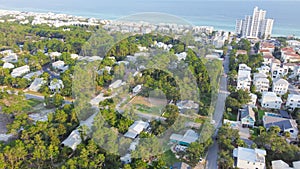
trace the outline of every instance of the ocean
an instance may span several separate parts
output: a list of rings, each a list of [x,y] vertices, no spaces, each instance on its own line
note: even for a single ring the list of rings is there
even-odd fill
[[[273,36],[283,36],[294,35],[300,38],[300,19],[299,17],[300,1],[296,0],[292,1],[264,0],[257,0],[253,1],[245,0],[214,0],[210,1],[206,0],[83,0],[50,0],[46,1],[36,0],[25,1],[15,0],[0,0],[0,9],[39,12],[47,12],[64,13],[78,16],[91,17],[113,20],[122,17],[139,13],[148,12],[157,12],[169,14],[185,19],[188,22],[194,25],[212,26],[216,29],[220,30],[231,31],[235,31],[235,23],[236,19],[244,18],[245,15],[252,15],[253,8],[256,6],[267,11],[267,18],[274,18]]]

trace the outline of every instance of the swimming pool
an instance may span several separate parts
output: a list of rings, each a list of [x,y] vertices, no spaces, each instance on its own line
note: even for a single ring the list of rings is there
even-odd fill
[[[265,115],[273,117],[281,117],[281,115],[279,114],[266,112]]]
[[[231,127],[236,127],[238,125],[235,123],[231,123],[231,125],[230,123]]]

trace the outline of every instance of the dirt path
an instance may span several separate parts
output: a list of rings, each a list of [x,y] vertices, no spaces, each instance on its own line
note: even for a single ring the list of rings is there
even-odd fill
[[[146,98],[141,96],[137,96],[135,97],[131,100],[132,105],[133,104],[140,104],[150,107],[165,105],[167,104],[167,101],[163,99],[153,98]]]

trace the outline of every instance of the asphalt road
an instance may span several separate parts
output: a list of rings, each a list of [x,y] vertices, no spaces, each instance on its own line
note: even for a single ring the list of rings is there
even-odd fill
[[[34,100],[44,101],[44,96],[37,95],[33,94],[25,93],[26,100],[27,99],[36,99]]]
[[[212,117],[212,121],[213,119],[215,123],[214,124],[216,129],[215,131],[215,135],[217,134],[218,130],[218,128],[222,126],[222,122],[223,114],[225,106],[225,102],[226,98],[229,94],[229,92],[227,90],[227,75],[224,74],[221,78],[220,81],[220,85],[219,92],[214,114]],[[218,167],[217,163],[218,155],[218,145],[215,139],[213,145],[209,148],[208,153],[206,159],[206,169],[217,169]],[[229,64],[229,56],[227,55],[223,63],[224,67],[224,72],[228,74],[229,68],[228,69]]]

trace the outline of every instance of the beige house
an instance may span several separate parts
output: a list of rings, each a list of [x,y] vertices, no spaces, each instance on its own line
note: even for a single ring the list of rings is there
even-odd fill
[[[284,95],[286,92],[287,94],[289,83],[287,80],[281,78],[279,79],[275,79],[273,82],[272,91],[277,94],[280,95]]]
[[[253,80],[253,84],[256,88],[256,91],[259,92],[267,92],[269,88],[269,79],[267,78],[268,76],[266,74],[262,73],[254,73]]]
[[[281,98],[276,95],[276,93],[272,92],[263,92],[261,102],[261,106],[265,108],[275,109],[279,109],[281,108],[282,100]]]
[[[238,90],[241,89],[250,91],[251,79],[251,68],[249,67],[245,64],[240,64],[239,67],[237,81],[237,88]]]

